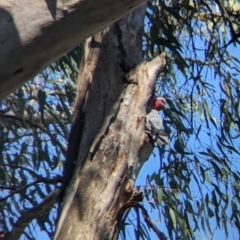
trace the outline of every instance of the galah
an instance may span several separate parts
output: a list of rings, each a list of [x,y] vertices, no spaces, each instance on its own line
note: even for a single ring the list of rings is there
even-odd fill
[[[169,144],[168,135],[164,132],[161,130],[163,123],[158,111],[163,110],[165,109],[166,101],[164,98],[160,97],[156,98],[150,98],[150,99],[147,104],[147,110],[146,123],[145,128],[146,126],[146,133],[148,133],[151,137],[154,142],[160,145],[164,145]]]

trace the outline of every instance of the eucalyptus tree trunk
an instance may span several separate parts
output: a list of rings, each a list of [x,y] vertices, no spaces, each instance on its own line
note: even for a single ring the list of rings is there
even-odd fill
[[[86,39],[119,19],[123,16],[139,6],[147,0],[97,0],[40,0],[36,1],[22,0],[1,0],[0,3],[0,100],[19,87],[26,81],[32,78],[45,68]]]
[[[62,240],[71,239],[117,239],[119,231],[117,214],[120,208],[132,199],[134,191],[133,185],[140,168],[148,158],[153,149],[151,142],[145,131],[146,104],[152,92],[158,72],[165,66],[165,53],[150,62],[143,61],[142,52],[142,44],[143,22],[145,11],[144,5],[108,28],[88,39],[85,43],[83,56],[79,72],[78,91],[75,107],[75,112],[64,175],[65,181],[72,177],[69,185],[65,193],[62,212],[60,217],[54,239]],[[74,166],[74,174],[70,171]]]

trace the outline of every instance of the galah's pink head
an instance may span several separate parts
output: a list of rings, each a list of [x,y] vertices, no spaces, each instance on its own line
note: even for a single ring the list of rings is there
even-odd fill
[[[167,103],[165,98],[159,97],[157,98],[150,98],[147,104],[149,107],[158,111],[163,110],[166,108],[166,103]]]

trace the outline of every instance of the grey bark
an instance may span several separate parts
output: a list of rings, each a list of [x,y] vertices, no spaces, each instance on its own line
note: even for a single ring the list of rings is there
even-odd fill
[[[69,143],[66,170],[72,167],[76,161],[75,171],[64,196],[63,208],[54,238],[58,240],[73,239],[117,239],[119,231],[117,217],[118,209],[129,201],[134,190],[133,185],[140,168],[152,152],[153,147],[148,136],[145,132],[146,104],[152,92],[158,72],[165,66],[165,53],[150,62],[143,61],[142,54],[142,36],[145,5],[125,17],[121,20],[87,40],[85,44],[85,49],[80,68],[78,92],[74,112],[74,121]],[[68,175],[72,176],[71,170]]]
[[[22,0],[2,0],[0,3],[0,101],[11,92],[22,85],[25,81],[30,79],[54,61],[73,48],[87,38],[117,20],[147,0],[97,0],[87,0],[83,1],[79,0],[72,1],[64,0],[40,0],[36,1]]]

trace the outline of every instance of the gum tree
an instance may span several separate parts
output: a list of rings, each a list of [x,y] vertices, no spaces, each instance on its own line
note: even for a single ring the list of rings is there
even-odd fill
[[[127,226],[131,223],[135,232],[136,239],[142,238],[150,239],[146,225],[151,228],[161,240],[166,236],[172,239],[194,239],[204,232],[208,236],[214,236],[215,228],[224,231],[229,239],[229,229],[233,227],[239,229],[238,201],[239,197],[238,144],[239,130],[238,125],[239,89],[239,60],[232,50],[233,46],[237,46],[238,36],[238,9],[236,4],[216,1],[170,2],[153,1],[149,3],[144,17],[144,8],[140,8],[116,23],[91,37],[42,73],[33,83],[28,83],[2,103],[2,159],[1,168],[3,196],[1,200],[3,217],[2,223],[8,231],[5,237],[17,240],[22,231],[28,239],[34,222],[29,224],[35,217],[39,227],[51,236],[55,229],[56,208],[51,206],[60,199],[58,187],[66,188],[56,239],[76,238],[97,239],[116,239],[121,228],[120,238],[126,238]],[[170,135],[171,146],[158,149],[157,156],[161,164],[159,169],[146,177],[146,185],[135,188],[133,184],[140,168],[153,149],[149,138],[144,132],[144,121],[146,113],[146,103],[152,92],[166,97],[169,107],[163,114],[165,131]],[[157,227],[148,217],[146,210],[147,202],[158,214],[162,224]],[[135,211],[134,218],[127,214],[131,208]],[[59,170],[64,159],[63,176]],[[78,90],[74,83],[78,77]],[[28,214],[34,210],[36,215]],[[10,125],[5,119],[11,120]]]

